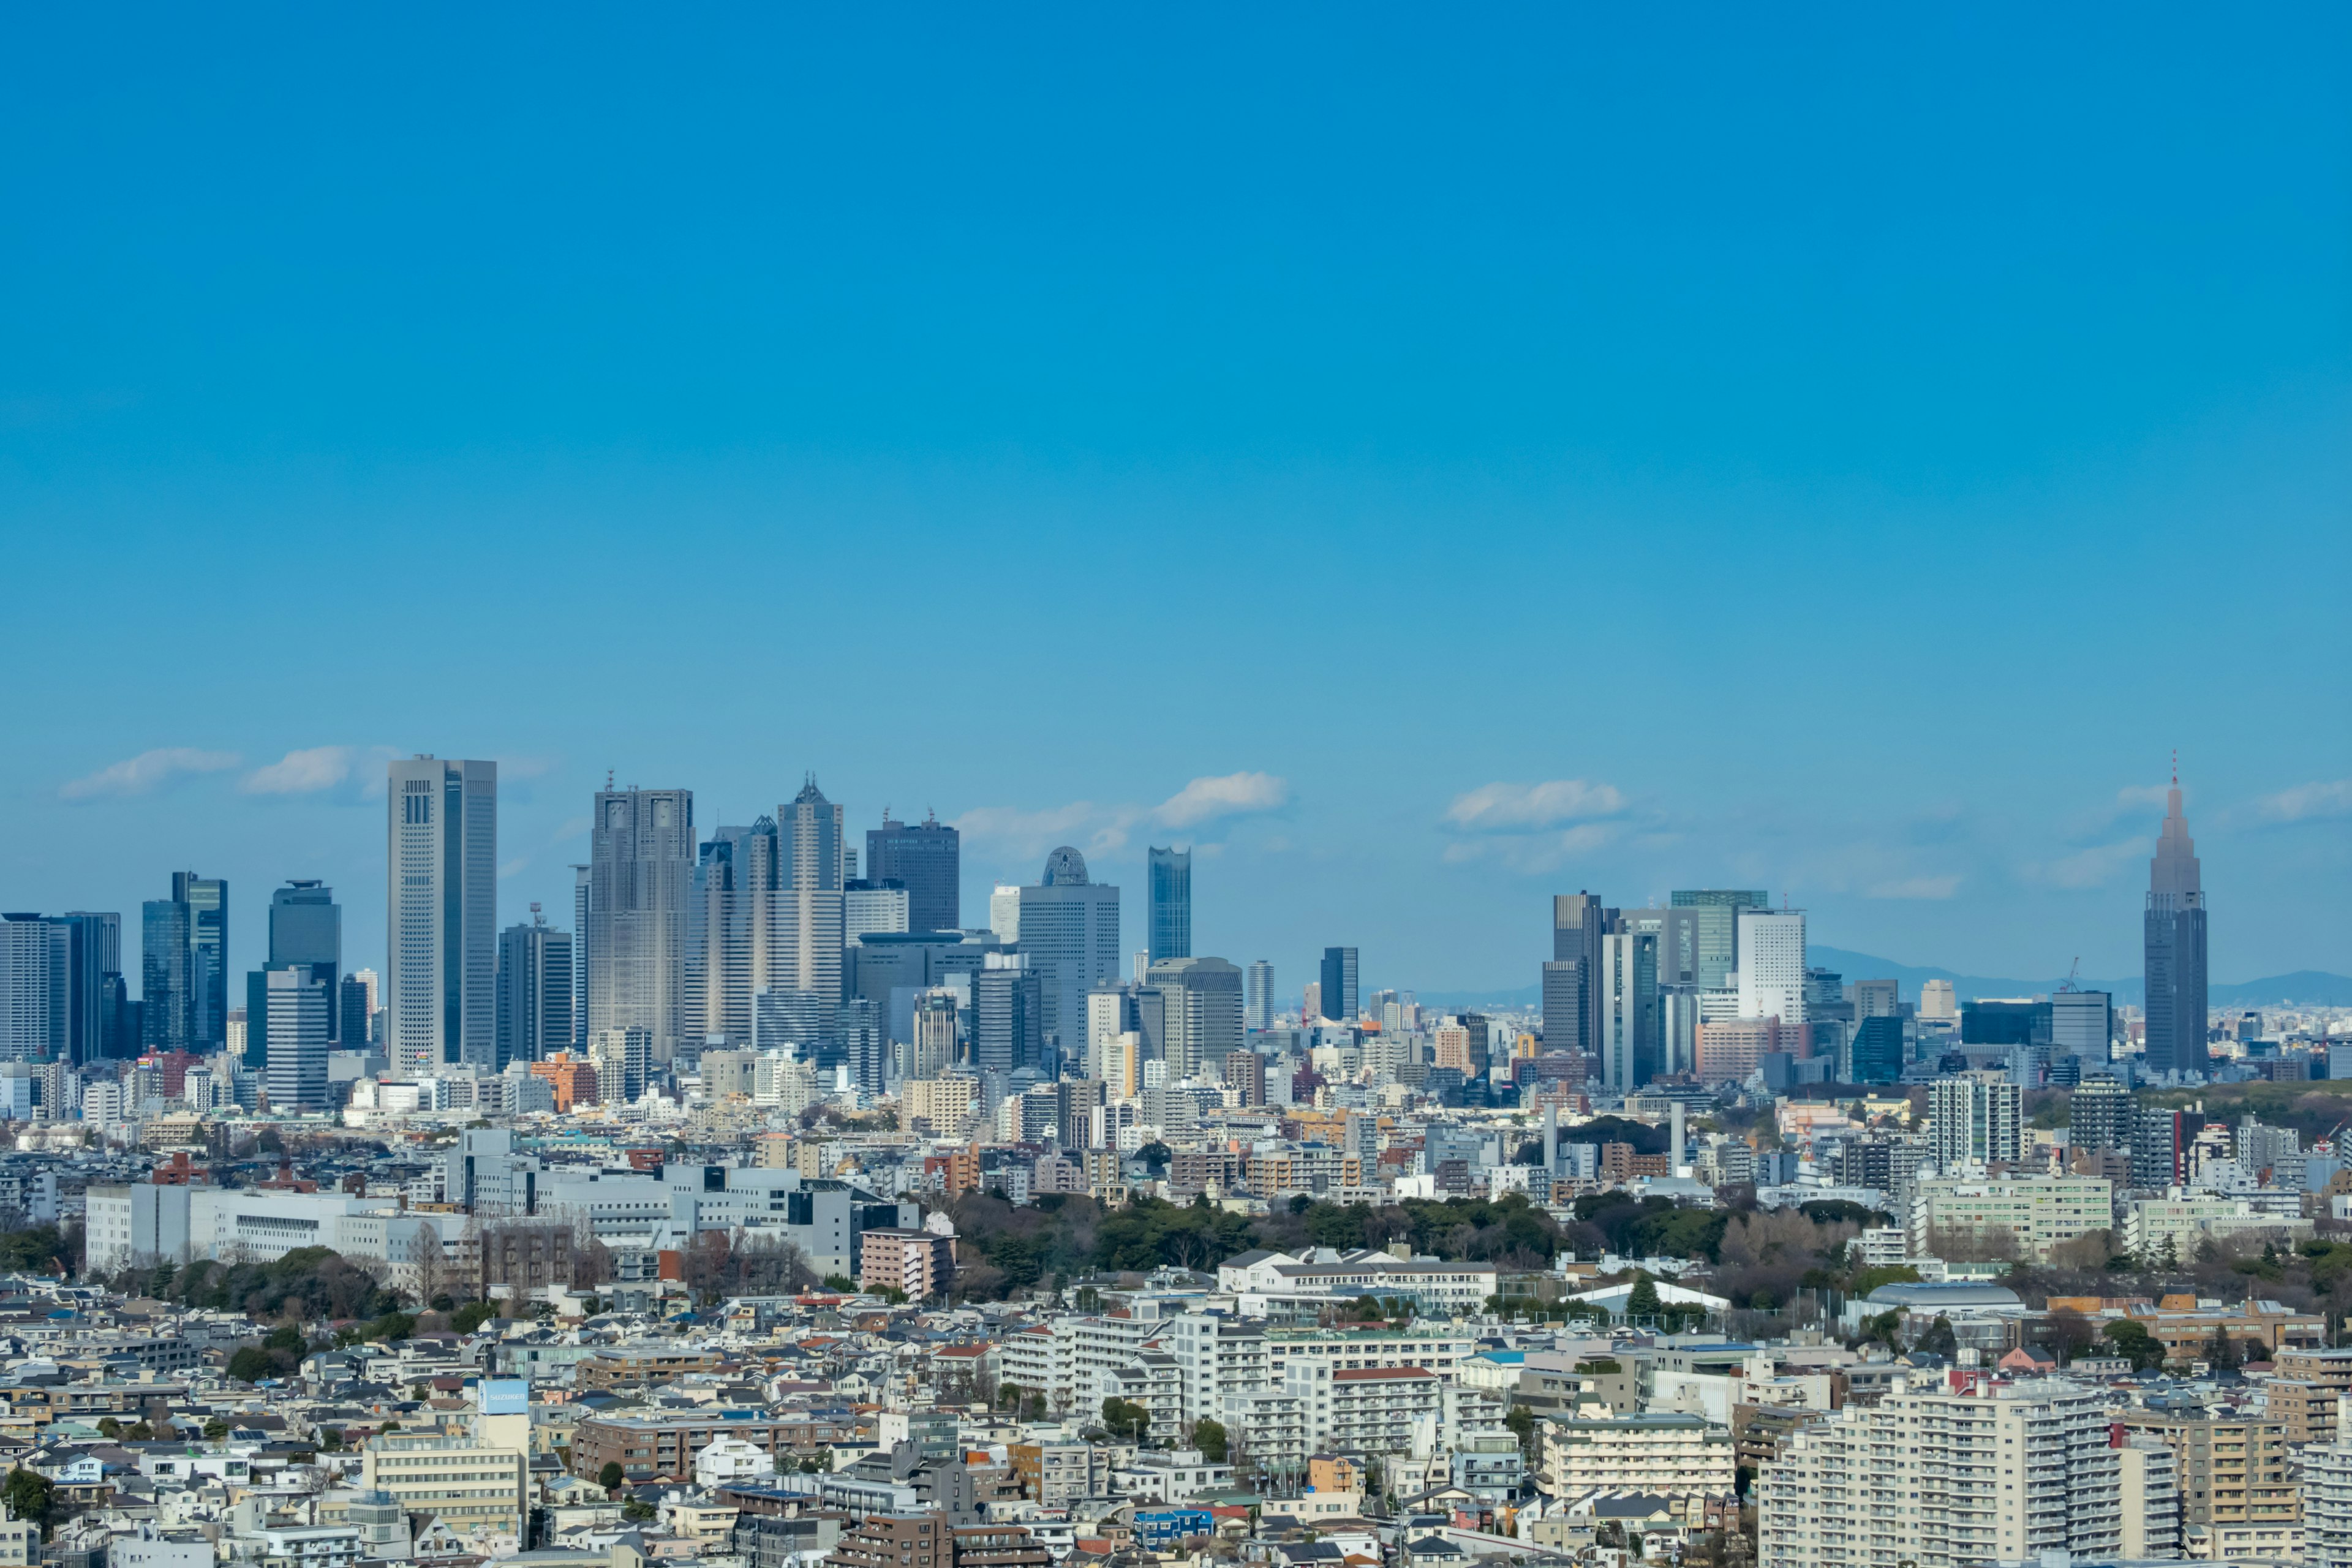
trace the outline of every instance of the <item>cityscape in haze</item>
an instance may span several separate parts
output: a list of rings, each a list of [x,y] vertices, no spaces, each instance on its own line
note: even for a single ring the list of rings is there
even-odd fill
[[[2287,1],[2255,9],[1475,8],[18,9],[0,26],[0,1568],[2352,1568],[2352,9]]]

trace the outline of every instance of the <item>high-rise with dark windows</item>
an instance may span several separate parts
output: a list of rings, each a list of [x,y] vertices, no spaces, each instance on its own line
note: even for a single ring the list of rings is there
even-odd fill
[[[1353,1023],[1359,1015],[1359,987],[1358,950],[1352,947],[1327,947],[1320,964],[1321,1012],[1324,1016],[1341,1023]]]
[[[955,827],[940,824],[928,812],[924,823],[912,825],[893,821],[886,810],[880,828],[867,830],[866,876],[869,880],[897,879],[907,889],[910,931],[960,929],[960,834]]]
[[[2168,795],[2168,809],[2154,858],[2144,922],[2144,964],[2147,1065],[2151,1071],[2205,1073],[2210,1066],[2207,1044],[2207,910],[2202,899],[2200,863],[2181,812],[2182,795],[2176,775]]]
[[[1768,893],[1759,889],[1688,889],[1671,892],[1670,905],[1697,910],[1695,936],[1695,983],[1704,991],[1727,988],[1739,966],[1738,917],[1740,910],[1769,908]]]
[[[537,904],[532,905],[532,922],[509,927],[500,937],[497,1025],[497,1066],[501,1071],[510,1063],[541,1061],[569,1047],[573,1034],[572,1018],[573,937],[546,925]]]
[[[1189,850],[1152,847],[1149,849],[1148,880],[1149,895],[1148,962],[1152,963],[1192,956],[1192,917],[1190,893],[1191,856]]]
[[[340,911],[331,889],[320,880],[291,880],[273,892],[268,912],[268,966],[298,965],[312,978],[323,982],[328,998],[335,997],[340,978],[341,942]],[[336,1037],[335,1018],[331,1011],[329,1025],[331,1042]]]
[[[201,1053],[226,1045],[228,984],[226,974],[228,927],[228,896],[225,879],[201,878],[191,872],[174,872],[170,899],[142,904],[142,982],[144,1047],[150,1050],[187,1050]]]

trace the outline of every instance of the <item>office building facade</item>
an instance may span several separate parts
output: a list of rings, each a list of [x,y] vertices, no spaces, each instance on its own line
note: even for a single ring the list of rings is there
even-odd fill
[[[1192,956],[1191,851],[1150,847],[1148,851],[1148,963],[1155,964],[1163,961]]]
[[[573,1036],[572,1011],[573,991],[572,935],[546,925],[538,905],[532,905],[532,921],[508,928],[500,936],[497,1013],[497,1068],[502,1072],[512,1062],[534,1063],[570,1048]]]
[[[844,993],[844,889],[851,878],[845,862],[851,854],[844,838],[844,809],[824,797],[811,774],[794,799],[778,809],[779,864],[785,879],[777,904],[772,984],[776,989],[800,992],[816,1010],[815,1044],[828,1047],[835,1039],[835,1015]]]
[[[1767,908],[1769,902],[1766,891],[1759,889],[1685,889],[1670,893],[1670,905],[1696,911],[1694,983],[1703,990],[1721,990],[1729,985],[1731,975],[1740,968],[1738,916],[1741,910]]]
[[[2202,898],[2200,865],[2182,815],[2182,795],[2176,777],[2168,794],[2168,809],[2150,870],[2150,886],[2144,919],[2144,968],[2147,1065],[2151,1071],[2202,1074],[2210,1068],[2207,1042],[2207,909]]]
[[[341,976],[341,913],[331,889],[318,879],[295,879],[273,891],[268,916],[268,965],[298,965],[312,978],[321,981],[331,1000],[336,997]],[[331,1007],[330,1040],[336,1037],[336,1021]]]
[[[1275,986],[1273,967],[1268,960],[1257,960],[1249,964],[1246,973],[1244,1025],[1248,1030],[1265,1030],[1272,1027],[1275,1016]]]
[[[32,913],[0,914],[0,1062],[58,1061],[67,1059],[69,1047],[69,934],[64,927]]]
[[[1656,936],[1649,932],[1621,932],[1602,936],[1598,969],[1600,1076],[1603,1084],[1626,1093],[1652,1079],[1657,1072],[1658,999],[1655,974]]]
[[[1019,889],[1018,947],[1037,976],[1043,1003],[1042,1031],[1066,1055],[1075,1058],[1082,1048],[1087,992],[1118,982],[1120,967],[1119,889],[1090,881],[1083,855],[1065,845],[1050,854],[1038,884]]]
[[[426,755],[388,763],[386,969],[384,973],[385,1047],[392,1070],[404,1077],[424,1076],[444,1063],[464,1061],[488,1068],[496,1056],[497,879],[497,763],[487,760],[444,760]]]
[[[928,812],[923,823],[911,825],[892,820],[886,808],[881,827],[866,832],[866,877],[875,880],[896,879],[907,891],[908,931],[947,931],[960,929],[960,833],[955,827],[940,824]]]
[[[267,1059],[265,1081],[272,1111],[281,1114],[320,1114],[330,1110],[328,1063],[331,1006],[328,984],[301,964],[273,965],[263,973],[267,995]]]
[[[1772,910],[1741,908],[1737,917],[1738,963],[1737,986],[1740,1016],[1749,1018],[1777,1017],[1785,1028],[1795,1028],[1808,1021],[1804,1001],[1807,942],[1804,912],[1797,910]]]
[[[687,985],[688,909],[696,860],[692,792],[687,789],[601,791],[594,795],[588,921],[598,961],[590,977],[590,1036],[641,1029],[646,1036],[651,1061],[667,1064],[688,1030]]]
[[[1559,995],[1558,1021],[1573,1025],[1553,1038],[1554,1009],[1547,1000],[1546,1048],[1556,1051],[1575,1051],[1597,1058],[1600,1054],[1601,942],[1608,928],[1608,916],[1596,895],[1583,891],[1553,897],[1551,965],[1570,965],[1570,969],[1546,968],[1543,989],[1548,999]],[[1573,988],[1573,1009],[1568,1005],[1568,991]]]
[[[1148,988],[1160,993],[1165,1036],[1160,1047],[1171,1082],[1222,1071],[1222,1062],[1243,1048],[1244,997],[1242,970],[1221,958],[1175,958],[1152,963],[1148,972]]]
[[[226,1045],[229,984],[226,973],[228,931],[228,891],[226,880],[174,872],[170,899],[142,904],[142,986],[144,1045],[148,1050],[214,1051]]]
[[[1320,1000],[1322,1016],[1336,1022],[1354,1023],[1360,1012],[1358,951],[1355,947],[1326,947],[1320,965]]]

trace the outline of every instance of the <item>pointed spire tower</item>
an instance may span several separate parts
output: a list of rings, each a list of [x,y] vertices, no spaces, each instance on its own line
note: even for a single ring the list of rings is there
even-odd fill
[[[2151,1071],[2203,1074],[2210,1065],[2207,1045],[2207,912],[2202,900],[2200,864],[2183,816],[2176,752],[2165,817],[2151,866],[2144,924],[2144,964],[2147,1065]]]

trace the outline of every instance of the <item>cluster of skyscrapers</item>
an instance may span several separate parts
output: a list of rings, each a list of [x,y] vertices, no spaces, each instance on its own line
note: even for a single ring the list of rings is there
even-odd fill
[[[929,1066],[968,1065],[996,1095],[1064,1073],[1177,1080],[1205,1073],[1276,1021],[1275,974],[1263,959],[1243,968],[1193,952],[1190,851],[1150,847],[1146,943],[1123,974],[1119,889],[1093,880],[1078,849],[1054,849],[1034,882],[995,887],[983,925],[962,924],[960,836],[952,826],[884,818],[858,848],[816,781],[748,825],[698,828],[690,789],[598,790],[567,931],[533,905],[530,921],[499,928],[497,763],[420,756],[388,764],[386,948],[383,972],[346,970],[333,891],[316,880],[290,880],[269,899],[268,960],[238,985],[228,972],[230,895],[226,880],[181,871],[141,912],[138,995],[131,995],[115,913],[0,916],[0,1060],[83,1064],[139,1055],[193,1059],[230,1048],[277,1107],[323,1110],[331,1050],[379,1052],[392,1076],[418,1079],[455,1068],[487,1074],[564,1053],[593,1064],[623,1099],[703,1049],[783,1051],[877,1093]],[[1834,1054],[1841,1078],[1893,1082],[1916,1047],[1892,982],[1864,981],[1832,993],[1807,963],[1806,916],[1751,889],[1675,890],[1661,908],[1614,909],[1589,890],[1556,896],[1540,991],[1542,1054],[1576,1058],[1582,1079],[1620,1093],[1664,1078],[1741,1079],[1765,1059]],[[2152,865],[2145,922],[2147,1069],[2180,1075],[2207,1070],[2206,908],[2176,779]],[[2105,994],[2066,989],[2045,1001],[1972,1004],[1966,1042],[2046,1049],[2050,1063],[2104,1061],[2114,1021]],[[1330,946],[1303,992],[1300,1024],[1362,1018],[1357,949]],[[917,1049],[921,1017],[952,1016],[952,1038]],[[1959,1016],[1930,986],[1920,1016]]]

